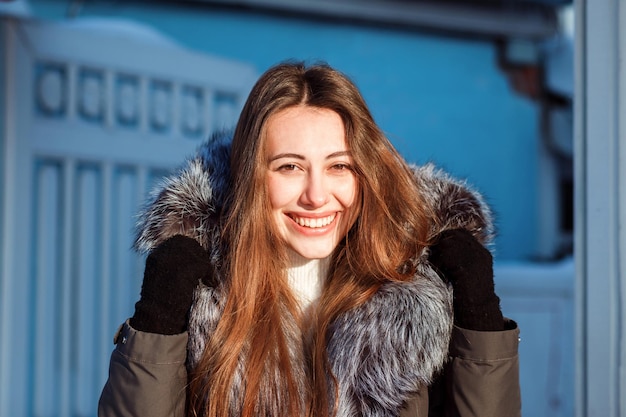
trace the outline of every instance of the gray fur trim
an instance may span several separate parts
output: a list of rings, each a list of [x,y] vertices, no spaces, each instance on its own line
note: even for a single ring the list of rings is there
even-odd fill
[[[206,249],[218,249],[214,244],[218,236],[217,227],[218,217],[224,205],[230,179],[229,159],[230,153],[229,135],[217,134],[199,148],[197,154],[188,160],[175,172],[161,181],[152,191],[148,203],[138,212],[137,231],[134,246],[137,251],[145,253],[152,250],[162,242],[178,233],[195,239]]]
[[[332,325],[332,336],[327,349],[332,370],[339,382],[339,397],[337,415],[344,417],[369,416],[376,417],[397,416],[405,403],[418,391],[419,387],[430,385],[433,374],[441,368],[445,360],[453,324],[452,315],[452,292],[426,263],[420,262],[415,280],[407,283],[387,283],[364,305],[343,315]]]
[[[458,180],[431,164],[420,166],[412,166],[419,187],[422,191],[424,197],[438,220],[438,224],[434,225],[431,234],[431,238],[445,230],[459,228],[464,228],[470,231],[483,245],[490,245],[494,237],[494,229],[491,210],[480,193],[469,186],[466,181]]]

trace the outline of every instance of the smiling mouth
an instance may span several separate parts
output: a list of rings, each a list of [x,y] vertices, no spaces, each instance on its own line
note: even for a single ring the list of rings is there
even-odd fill
[[[321,228],[326,226],[333,222],[337,214],[335,213],[326,217],[316,218],[300,217],[293,215],[288,215],[294,222],[303,227],[313,228],[313,229],[317,228]]]

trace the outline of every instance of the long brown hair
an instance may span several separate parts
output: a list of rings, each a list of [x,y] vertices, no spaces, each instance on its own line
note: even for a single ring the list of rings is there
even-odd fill
[[[366,302],[385,281],[407,281],[413,276],[410,259],[420,253],[426,240],[430,216],[417,189],[410,169],[375,123],[365,102],[355,85],[343,74],[324,64],[307,65],[289,62],[272,67],[260,77],[247,99],[234,133],[231,154],[232,190],[223,228],[228,295],[222,316],[190,381],[190,410],[192,414],[214,417],[236,414],[247,417],[273,415],[308,416],[327,416],[332,413],[338,387],[329,367],[326,352],[327,334],[334,319],[339,315]],[[315,316],[304,325],[295,300],[286,281],[287,250],[271,217],[266,185],[265,132],[268,118],[280,111],[298,104],[333,110],[341,116],[358,183],[360,206],[352,227],[333,253],[329,273]],[[311,339],[294,350],[293,328],[299,335],[308,334]]]

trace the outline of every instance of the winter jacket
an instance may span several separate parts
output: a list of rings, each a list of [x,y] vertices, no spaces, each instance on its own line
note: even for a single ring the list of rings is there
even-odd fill
[[[339,385],[336,412],[339,417],[366,416],[424,417],[429,416],[448,416],[514,417],[521,414],[517,352],[518,330],[513,322],[503,332],[478,332],[453,327],[451,290],[440,278],[427,261],[428,248],[411,259],[417,270],[413,281],[402,283],[387,282],[364,304],[341,315],[332,325],[327,348],[329,363]],[[220,285],[210,288],[200,284],[196,290],[187,333],[171,336],[151,334],[134,330],[126,322],[116,336],[116,347],[111,357],[109,378],[100,397],[99,416],[183,416],[186,396],[187,369],[195,366],[203,353],[205,341],[219,320],[225,298],[224,287]],[[212,263],[220,265],[219,231],[215,221],[229,189],[229,143],[218,137],[200,147],[198,153],[162,184],[141,212],[136,247],[139,251],[148,252],[170,237],[179,233],[194,238],[209,251]],[[448,229],[463,227],[470,230],[479,241],[488,246],[492,237],[492,224],[490,212],[480,195],[462,183],[429,166],[414,167],[416,181],[425,199],[439,218],[439,226],[431,228],[433,235]],[[301,351],[302,338],[296,327],[286,326],[288,341]],[[230,414],[239,415],[235,404]],[[217,277],[217,282],[224,282],[223,277]]]

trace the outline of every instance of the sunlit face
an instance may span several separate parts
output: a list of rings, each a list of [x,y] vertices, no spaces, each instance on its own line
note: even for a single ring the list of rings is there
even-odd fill
[[[270,117],[267,126],[266,152],[268,164],[267,181],[273,217],[281,236],[295,252],[308,259],[318,259],[329,256],[350,227],[351,211],[356,209],[357,182],[353,168],[353,161],[346,145],[344,124],[335,111],[307,106],[298,106],[285,109]]]

